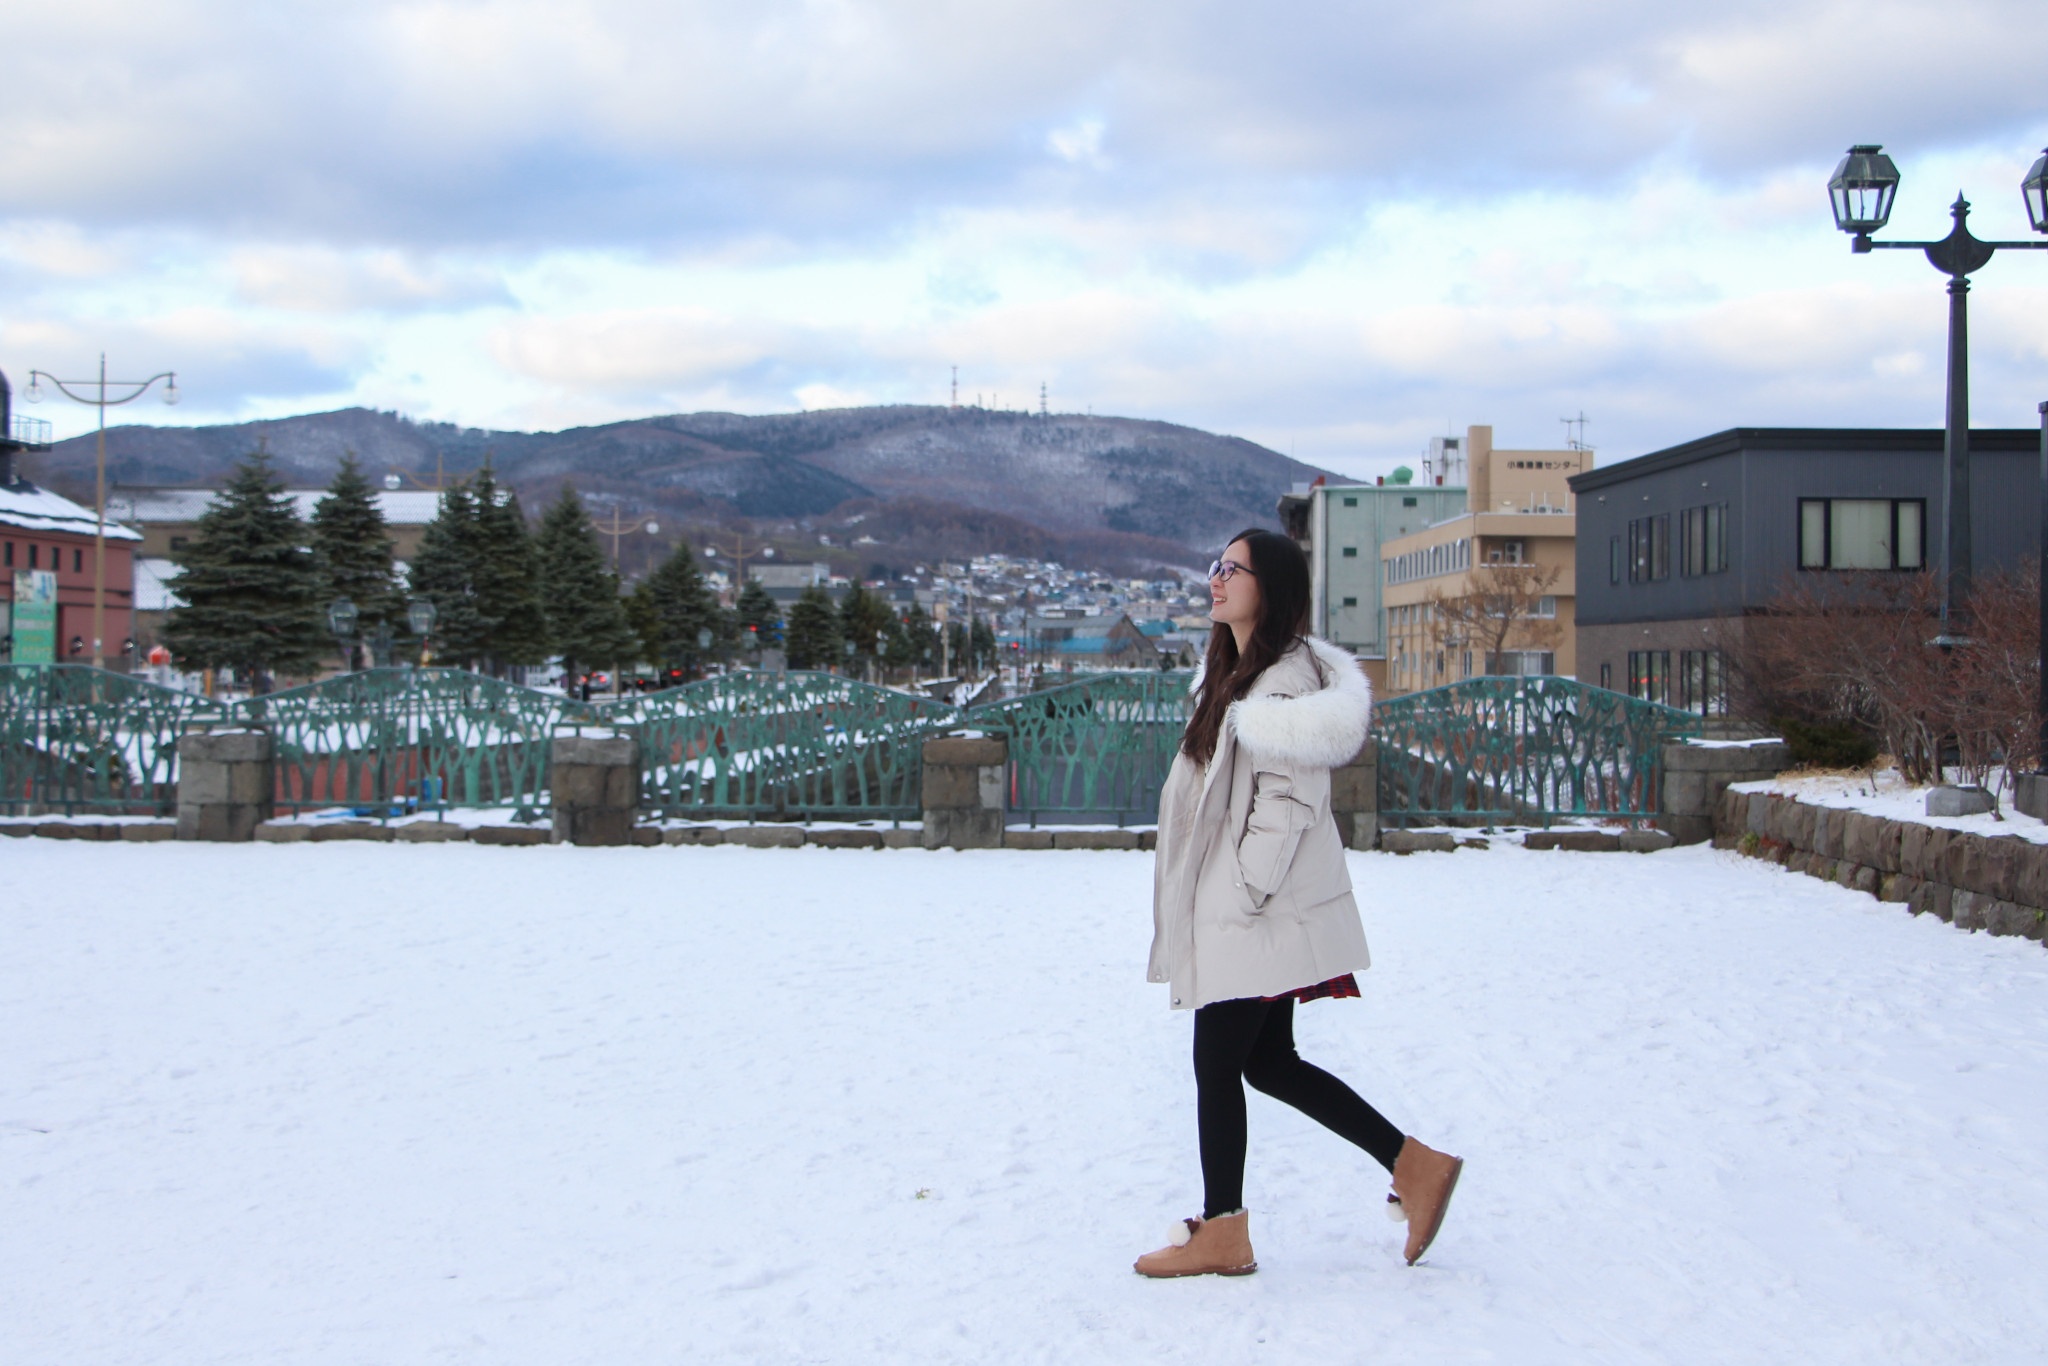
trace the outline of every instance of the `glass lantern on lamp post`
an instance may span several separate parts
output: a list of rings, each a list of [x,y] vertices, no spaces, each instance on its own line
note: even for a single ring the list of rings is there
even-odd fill
[[[355,604],[347,598],[340,598],[331,603],[327,609],[328,623],[339,648],[341,659],[340,673],[354,672],[354,639],[359,613]]]
[[[430,638],[437,615],[437,607],[430,599],[421,598],[410,601],[407,608],[407,623],[413,634],[420,639],[420,667],[426,667],[432,660]]]

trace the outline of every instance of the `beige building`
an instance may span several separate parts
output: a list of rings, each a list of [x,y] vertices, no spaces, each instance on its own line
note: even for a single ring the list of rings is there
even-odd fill
[[[1467,503],[1465,512],[1381,545],[1381,564],[1387,657],[1384,695],[1395,696],[1488,674],[1574,674],[1575,507],[1567,479],[1593,467],[1593,451],[1582,447],[1560,450],[1495,449],[1490,426],[1469,426],[1465,443]],[[1475,600],[1504,581],[1499,568],[1528,565],[1535,570],[1512,576],[1525,582],[1555,571],[1556,577],[1516,612],[1499,650],[1493,649],[1493,630],[1482,620],[1476,629],[1442,610],[1444,601]]]
[[[174,559],[196,532],[199,519],[219,492],[217,488],[192,486],[116,486],[108,491],[107,516],[139,528],[144,539],[136,554],[147,558]],[[428,491],[379,489],[373,493],[392,540],[396,559],[408,563],[415,557],[426,528],[438,513],[440,493]],[[328,494],[326,489],[285,489],[302,522],[310,524],[317,503]]]

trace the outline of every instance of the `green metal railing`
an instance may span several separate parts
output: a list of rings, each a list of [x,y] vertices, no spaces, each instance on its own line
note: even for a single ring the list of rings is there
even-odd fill
[[[1005,735],[1009,741],[1009,807],[1035,826],[1041,819],[1146,824],[1156,820],[1162,787],[1187,720],[1187,672],[1111,674],[968,709],[965,725]]]
[[[1006,736],[1010,747],[1008,804],[1016,819],[1150,823],[1185,722],[1187,674],[1117,673],[965,709],[827,674],[735,674],[659,693],[590,704],[457,670],[375,670],[227,704],[82,666],[0,666],[0,811],[27,807],[163,815],[175,809],[176,737],[191,727],[260,725],[275,737],[278,806],[286,811],[342,806],[383,814],[412,806],[497,807],[539,815],[546,807],[550,740],[571,727],[635,736],[641,748],[643,808],[668,816],[915,820],[921,810],[921,741],[963,727]],[[1383,824],[1546,823],[1561,817],[1654,818],[1659,808],[1662,744],[1701,732],[1700,717],[1561,678],[1487,678],[1392,699],[1375,708]]]
[[[916,820],[921,814],[921,742],[959,724],[963,712],[956,707],[829,674],[796,673],[728,675],[595,708],[597,721],[638,738],[642,765],[642,806],[666,816],[754,816]]]
[[[1661,803],[1661,748],[1666,742],[1702,733],[1702,717],[1556,676],[1477,679],[1382,701],[1375,708],[1372,732],[1378,743],[1380,821],[1383,826],[1446,824],[1547,824],[1558,818],[1585,817],[1645,820],[1657,816]]]
[[[176,738],[188,725],[227,719],[222,704],[123,675],[79,665],[0,666],[0,812],[33,808],[141,815],[173,815],[176,801]]]
[[[549,745],[558,727],[589,721],[594,710],[566,698],[459,670],[378,669],[343,675],[313,685],[245,699],[236,706],[236,719],[268,729],[274,738],[278,807],[287,811],[346,806],[382,814],[411,805],[514,809],[538,817],[548,804]]]

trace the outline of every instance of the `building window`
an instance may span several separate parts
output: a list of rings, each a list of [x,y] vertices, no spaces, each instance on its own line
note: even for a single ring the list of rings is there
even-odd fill
[[[169,539],[169,548],[173,553],[183,551],[188,543],[188,537],[174,536]]]
[[[1490,652],[1486,655],[1487,673],[1494,676],[1537,676],[1555,674],[1555,652],[1523,650],[1519,651]]]
[[[73,572],[76,573],[82,572],[82,548],[74,548],[73,563]]]
[[[1357,548],[1350,546],[1342,548],[1342,558],[1356,558],[1358,553]]]
[[[1800,550],[1799,567],[1803,570],[1917,570],[1924,567],[1925,500],[1911,499],[1799,499]]]
[[[1668,705],[1671,699],[1670,678],[1670,650],[1632,651],[1628,652],[1629,695],[1644,700]]]
[[[1359,500],[1355,497],[1348,496],[1343,498],[1343,506],[1348,507],[1356,507]]]
[[[1358,604],[1358,599],[1354,596],[1348,596],[1341,599],[1341,606],[1348,608],[1355,608]]]
[[[1612,667],[1610,662],[1603,662],[1599,667],[1599,686],[1603,689],[1612,690]]]
[[[4,566],[9,567],[13,566],[14,562],[14,544],[11,540],[4,543]]]
[[[1679,705],[1686,710],[1705,716],[1726,716],[1728,707],[1723,656],[1715,650],[1681,651]]]
[[[1647,582],[1668,578],[1670,570],[1670,514],[1658,514],[1633,520],[1628,525],[1629,551],[1629,577],[1631,582]]]
[[[1725,571],[1728,566],[1726,546],[1726,504],[1713,504],[1684,510],[1681,521],[1680,538],[1681,573],[1686,576],[1709,575]]]
[[[1418,499],[1414,496],[1405,496],[1402,501],[1402,507],[1418,507]]]
[[[39,555],[40,547],[31,542],[28,548],[28,568],[33,569],[39,568]]]
[[[1537,619],[1554,619],[1557,615],[1557,598],[1552,595],[1542,595],[1529,615]]]
[[[1622,583],[1625,560],[1622,537],[1610,537],[1609,571],[1611,584]]]

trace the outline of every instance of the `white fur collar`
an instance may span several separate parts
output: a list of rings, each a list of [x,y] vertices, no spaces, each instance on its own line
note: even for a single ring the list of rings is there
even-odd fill
[[[1312,658],[1293,664],[1305,681],[1316,675],[1317,688],[1293,696],[1252,694],[1232,704],[1228,720],[1238,742],[1259,757],[1318,767],[1335,767],[1348,763],[1360,750],[1368,735],[1372,697],[1369,682],[1353,655],[1320,639],[1310,636],[1302,637]],[[1292,661],[1285,657],[1260,678],[1262,684]]]

